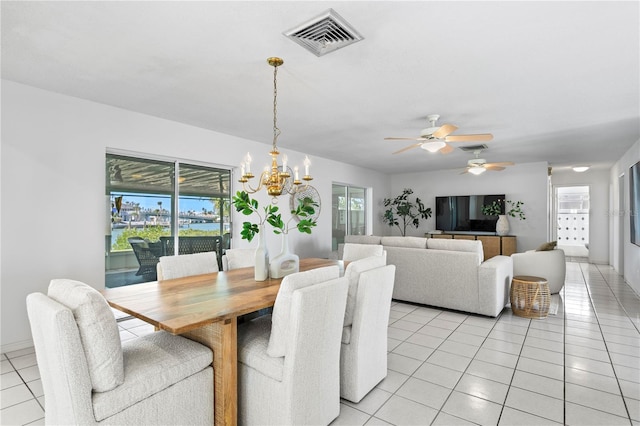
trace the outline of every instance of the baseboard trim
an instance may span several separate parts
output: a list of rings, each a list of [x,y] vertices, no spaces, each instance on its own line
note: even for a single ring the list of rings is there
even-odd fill
[[[1,345],[0,348],[1,353],[6,353],[24,349],[34,346],[32,338],[28,340],[6,344]]]

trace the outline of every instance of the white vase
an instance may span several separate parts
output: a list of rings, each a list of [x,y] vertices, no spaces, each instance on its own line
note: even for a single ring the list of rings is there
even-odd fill
[[[509,223],[507,218],[506,215],[499,215],[496,224],[496,234],[500,236],[508,235],[509,231]]]
[[[264,281],[268,278],[269,274],[269,257],[268,250],[266,244],[266,238],[265,232],[264,225],[259,225],[258,240],[258,246],[255,251],[255,260],[254,275],[256,281]]]
[[[270,266],[270,276],[273,278],[281,278],[285,276],[299,271],[299,257],[289,251],[288,234],[282,233],[282,252],[275,257],[271,259]]]

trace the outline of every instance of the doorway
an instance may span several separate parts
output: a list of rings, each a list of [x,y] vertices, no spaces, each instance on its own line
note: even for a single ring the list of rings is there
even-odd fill
[[[555,233],[555,240],[557,238],[558,248],[563,249],[566,255],[570,257],[588,258],[589,254],[589,227],[590,195],[589,186],[557,186],[555,192],[555,216],[556,220]]]

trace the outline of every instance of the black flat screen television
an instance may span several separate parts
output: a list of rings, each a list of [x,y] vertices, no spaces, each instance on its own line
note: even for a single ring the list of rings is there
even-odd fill
[[[497,219],[497,216],[486,216],[482,214],[482,207],[496,201],[503,201],[502,210],[502,214],[504,214],[504,206],[505,194],[496,194],[492,195],[443,196],[436,196],[436,229],[445,232],[495,232]]]

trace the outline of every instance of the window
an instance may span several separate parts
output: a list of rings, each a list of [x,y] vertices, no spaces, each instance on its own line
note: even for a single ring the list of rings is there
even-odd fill
[[[339,184],[333,184],[332,191],[332,250],[337,250],[338,244],[344,243],[344,235],[366,235],[367,229],[366,216],[366,189]]]
[[[182,162],[132,157],[108,153],[106,157],[106,195],[108,200],[106,245],[107,259],[106,265],[107,287],[155,280],[155,265],[159,256],[182,253],[198,239],[191,238],[180,241],[184,237],[225,237],[225,247],[229,243],[231,192],[230,183],[230,170],[221,169]],[[145,250],[144,259],[140,258],[140,251],[135,251],[129,239],[140,241]],[[208,244],[211,239],[201,238]],[[200,248],[204,252],[210,249]]]

